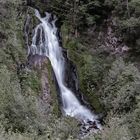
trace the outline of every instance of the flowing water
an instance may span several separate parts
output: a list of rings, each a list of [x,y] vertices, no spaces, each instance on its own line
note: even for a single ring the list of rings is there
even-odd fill
[[[50,61],[57,80],[60,90],[61,95],[64,114],[69,116],[74,117],[82,122],[86,123],[85,124],[89,121],[91,122],[95,122],[98,129],[101,129],[101,127],[97,120],[97,116],[95,115],[88,109],[80,103],[72,91],[65,86],[64,79],[65,74],[64,76],[65,63],[65,59],[63,56],[62,49],[59,44],[59,42],[57,36],[57,29],[55,25],[56,19],[54,17],[52,21],[52,17],[50,14],[46,13],[46,17],[42,18],[37,10],[35,10],[35,14],[36,16],[41,22],[35,29],[34,35],[32,40],[32,44],[29,49],[28,51],[29,55],[31,52],[33,55],[37,54],[43,56],[47,56]]]

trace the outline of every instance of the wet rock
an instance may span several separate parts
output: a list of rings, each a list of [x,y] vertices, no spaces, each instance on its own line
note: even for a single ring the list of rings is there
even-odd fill
[[[88,136],[87,135],[91,133],[96,133],[98,129],[99,131],[100,127],[99,129],[96,121],[93,121],[87,120],[87,122],[81,122],[80,131],[80,135],[79,133],[80,137]]]

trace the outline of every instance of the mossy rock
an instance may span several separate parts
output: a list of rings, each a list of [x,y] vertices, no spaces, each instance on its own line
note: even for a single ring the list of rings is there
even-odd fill
[[[49,82],[50,87],[50,91],[51,97],[53,101],[52,104],[53,110],[53,114],[57,116],[58,117],[60,117],[61,112],[60,107],[58,93],[56,92],[58,92],[56,88],[56,84],[54,80],[55,80],[54,77],[54,76],[51,64],[48,60],[47,63],[44,63],[43,68],[43,69],[47,69],[48,73],[47,77]]]

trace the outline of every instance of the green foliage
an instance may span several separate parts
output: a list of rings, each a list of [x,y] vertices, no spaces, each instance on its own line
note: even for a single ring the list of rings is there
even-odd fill
[[[29,90],[32,90],[34,92],[34,96],[36,93],[36,95],[40,95],[41,89],[41,84],[39,72],[36,71],[32,69],[33,70],[27,70],[29,69],[25,68],[21,70],[19,70],[18,76],[20,80],[22,88],[22,93],[27,96],[30,94]]]
[[[82,0],[52,0],[48,2],[46,2],[46,5],[43,3],[37,0],[35,0],[34,5],[39,8],[42,13],[45,11],[50,11],[56,15],[58,15],[56,16],[64,22],[62,23],[66,23],[70,28],[71,33],[76,34],[77,30],[78,32],[82,32],[87,29],[87,27],[93,26],[99,19],[104,18],[103,15],[104,11],[102,8],[103,4],[103,0],[86,0],[88,1]]]
[[[103,111],[98,99],[99,97],[97,95],[97,90],[99,89],[100,85],[102,83],[103,73],[104,69],[105,71],[103,64],[102,66],[102,62],[103,60],[97,56],[85,55],[82,56],[84,57],[83,60],[84,64],[81,66],[80,67],[79,72],[80,78],[79,76],[80,80],[80,83],[81,91],[84,92],[84,93],[88,99],[89,103],[91,103],[91,104],[95,109],[95,111],[100,112],[102,112]]]
[[[123,112],[124,111],[128,111],[133,108],[136,102],[135,103],[135,98],[138,93],[139,95],[139,90],[138,92],[137,88],[140,84],[140,76],[139,72],[136,67],[131,64],[125,64],[123,60],[121,59],[119,59],[114,62],[111,69],[110,69],[109,73],[104,80],[104,87],[102,91],[101,90],[104,100],[104,102],[106,106],[108,109],[112,109],[115,111],[119,111]]]
[[[134,12],[135,15],[133,16],[139,16],[140,12],[140,0],[131,0],[129,3],[130,10]]]
[[[48,128],[47,131],[48,138],[50,137],[51,140],[59,139],[62,140],[66,140],[70,138],[75,138],[77,137],[79,132],[78,123],[75,119],[71,118],[63,117],[59,119],[57,119],[53,122],[52,123]]]
[[[111,9],[112,7],[112,17],[116,24],[117,29],[116,32],[118,32],[118,35],[122,35],[124,40],[128,45],[130,47],[134,50],[132,51],[138,52],[140,51],[139,49],[139,45],[137,44],[137,40],[139,40],[140,28],[140,17],[139,19],[140,11],[140,0],[131,0],[121,1],[123,0],[118,1],[112,0],[114,1],[105,0],[105,5],[110,7]]]
[[[105,126],[101,133],[93,136],[92,134],[85,138],[85,140],[125,140],[140,139],[140,133],[139,131],[140,127],[140,74],[136,66],[129,63],[125,63],[123,59],[117,59],[112,65],[108,72],[113,57],[109,56],[109,62],[105,55],[99,53],[93,50],[97,44],[92,44],[89,46],[84,42],[78,38],[79,34],[84,32],[95,24],[98,26],[98,21],[106,18],[106,13],[112,13],[113,18],[117,23],[118,30],[126,36],[126,40],[130,39],[131,42],[136,41],[136,45],[135,48],[139,49],[139,27],[140,1],[138,0],[123,1],[109,0],[102,1],[98,0],[78,0],[74,1],[66,0],[52,0],[46,5],[41,3],[41,1],[35,0],[34,2],[37,7],[40,7],[42,14],[47,8],[63,20],[62,34],[64,47],[68,48],[68,55],[77,67],[79,79],[80,89],[85,96],[88,102],[94,107],[96,112],[103,112],[103,107],[99,104],[102,102],[107,113]],[[0,86],[0,140],[47,140],[69,140],[78,139],[77,136],[79,132],[78,123],[77,121],[71,118],[64,117],[58,118],[60,112],[56,92],[52,78],[52,72],[50,64],[47,64],[48,76],[51,87],[51,93],[53,100],[52,106],[42,101],[39,96],[41,91],[40,75],[37,71],[28,69],[25,67],[20,69],[20,66],[26,62],[26,52],[24,47],[23,30],[26,9],[24,14],[16,8],[21,7],[22,3],[16,0],[11,1],[9,0],[3,0],[0,7],[2,11],[2,15],[0,15],[0,35],[3,39],[0,39],[1,44],[0,55],[0,75],[1,79]],[[32,22],[37,22],[34,16]],[[33,27],[32,24],[30,31]],[[88,42],[87,38],[84,39]]]
[[[138,27],[140,26],[140,18],[131,17],[131,18],[124,20],[119,21],[120,26],[122,30],[125,29],[131,28]]]
[[[125,122],[128,122],[129,123],[128,127],[130,131],[133,135],[134,138],[135,136],[135,139],[139,139],[140,137],[140,131],[139,133],[140,125],[140,95],[136,96],[137,100],[136,98],[137,104],[135,110],[131,113],[127,114],[126,117]]]
[[[1,75],[0,90],[1,98],[0,105],[1,109],[0,110],[1,112],[3,108],[5,111],[5,107],[9,106],[10,103],[13,104],[13,97],[11,95],[15,96],[13,95],[17,93],[18,93],[20,89],[19,90],[19,85],[16,84],[15,86],[15,82],[17,81],[12,81],[11,83],[10,75],[11,77],[11,73],[8,71],[6,66],[5,65],[1,68],[0,69],[0,77]]]
[[[0,38],[1,39],[0,60],[0,74],[1,78],[0,87],[0,97],[1,95],[0,103],[0,119],[3,126],[7,131],[10,127],[13,131],[18,131],[22,132],[30,130],[32,126],[36,131],[38,131],[37,127],[40,127],[41,123],[34,123],[42,116],[41,112],[39,115],[38,113],[41,107],[40,101],[36,95],[37,95],[40,89],[38,88],[40,87],[38,78],[36,73],[35,72],[29,73],[24,67],[24,71],[20,66],[21,64],[26,62],[26,51],[24,47],[23,32],[23,30],[25,15],[22,14],[20,10],[18,11],[17,9],[22,3],[18,1],[12,1],[6,0],[8,1],[2,1],[0,2],[1,6],[1,13],[0,18],[1,16],[0,25],[0,33],[4,36]],[[28,94],[30,96],[22,96]],[[27,84],[27,79],[29,83]],[[25,89],[25,84],[27,85]],[[38,107],[38,111],[37,109],[36,107]],[[24,83],[23,81],[24,78]]]
[[[120,140],[118,139],[123,140],[130,140],[134,138],[131,134],[129,128],[128,129],[128,124],[124,124],[123,116],[122,118],[115,116],[117,117],[110,116],[110,120],[108,122],[108,127],[106,126],[103,131],[101,137],[102,140]]]
[[[140,83],[140,73],[136,67],[132,64],[128,63],[125,63],[123,59],[121,58],[120,58],[114,62],[109,72],[104,80],[103,89],[101,90],[101,94],[104,104],[105,107],[108,112],[108,114],[106,118],[107,120],[107,124],[109,124],[109,128],[105,128],[105,132],[103,133],[102,134],[103,139],[117,140],[118,139],[139,139],[140,135],[139,131],[136,131],[140,128],[139,123],[139,109],[140,111],[139,105],[140,89],[139,91]],[[117,121],[116,119],[113,123],[112,120],[114,117],[118,116]]]
[[[46,125],[46,127],[42,134],[40,135],[35,131],[30,132],[29,134],[28,130],[26,133],[22,133],[18,132],[19,131],[14,132],[9,129],[7,133],[5,129],[2,124],[1,126],[0,124],[0,136],[1,140],[16,140],[14,139],[23,140],[35,140],[33,139],[42,140],[72,140],[76,139],[77,135],[79,131],[78,127],[77,126],[77,121],[71,118],[62,118],[54,120],[55,119],[51,118],[52,119],[49,125]],[[33,131],[33,128],[32,129]]]
[[[79,131],[77,126],[78,124],[76,121],[70,118],[65,118],[59,119],[54,116],[52,111],[50,107],[46,105],[48,104],[47,103],[43,103],[40,99],[35,96],[31,95],[29,95],[26,97],[22,95],[20,85],[18,82],[18,79],[15,78],[15,76],[13,80],[13,74],[11,74],[7,69],[5,65],[4,67],[0,69],[0,75],[2,79],[0,83],[0,94],[1,98],[0,105],[0,122],[4,128],[4,129],[8,130],[10,129],[16,133],[7,134],[5,131],[1,137],[4,139],[6,137],[10,138],[11,137],[13,138],[20,137],[24,139],[24,136],[21,136],[23,135],[18,132],[27,133],[30,135],[32,135],[31,139],[35,139],[33,138],[36,137],[43,139],[49,137],[53,140],[58,138],[64,140],[71,136],[76,137]],[[38,134],[39,133],[43,133],[43,136],[37,136]],[[31,134],[33,133],[34,135]],[[28,139],[28,134],[27,137]]]

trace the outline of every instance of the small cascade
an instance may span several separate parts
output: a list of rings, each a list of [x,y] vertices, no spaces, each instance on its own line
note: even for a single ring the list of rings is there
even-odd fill
[[[35,10],[35,14],[38,19],[39,19],[41,23],[40,24],[36,26],[33,38],[32,39],[32,43],[30,47],[29,46],[28,54],[37,55],[48,57],[48,58],[50,61],[57,80],[61,95],[62,101],[62,107],[64,114],[75,118],[79,120],[83,125],[82,126],[81,125],[82,129],[88,129],[93,128],[94,130],[101,129],[101,126],[97,119],[97,116],[93,113],[86,107],[81,104],[78,100],[73,92],[65,86],[64,78],[65,76],[65,58],[63,57],[62,48],[60,47],[57,35],[57,29],[55,25],[57,18],[55,17],[52,18],[51,14],[47,13],[46,14],[46,15],[43,19],[40,14],[37,10]]]

